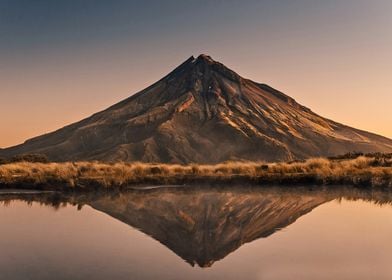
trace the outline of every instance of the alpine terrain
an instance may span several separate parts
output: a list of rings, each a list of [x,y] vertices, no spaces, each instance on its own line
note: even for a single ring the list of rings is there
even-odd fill
[[[392,140],[387,138],[346,126],[324,118],[314,113],[309,109],[299,104],[292,98],[267,85],[251,81],[242,77],[207,55],[201,55],[197,58],[191,57],[162,79],[149,87],[111,107],[79,122],[70,125],[51,133],[31,139],[20,145],[0,150],[0,156],[8,157],[19,154],[34,153],[44,154],[54,161],[85,160],[163,162],[192,163],[212,163],[230,160],[249,160],[280,161],[307,158],[317,156],[330,156],[354,151],[361,152],[392,152]]]

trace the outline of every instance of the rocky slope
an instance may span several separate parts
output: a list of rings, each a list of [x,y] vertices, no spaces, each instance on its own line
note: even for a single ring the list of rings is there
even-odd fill
[[[314,113],[309,109],[297,103],[294,99],[264,84],[260,84],[244,78],[204,54],[197,58],[191,57],[164,78],[142,91],[115,105],[90,117],[51,133],[34,138],[20,145],[6,149],[0,150],[0,156],[9,156],[25,153],[41,153],[56,161],[81,160],[91,160],[163,162],[177,162],[181,163],[198,162],[208,163],[239,159],[273,161],[297,159],[318,156],[329,156],[353,151],[370,152],[392,152],[392,140],[387,138],[346,126],[324,118]]]

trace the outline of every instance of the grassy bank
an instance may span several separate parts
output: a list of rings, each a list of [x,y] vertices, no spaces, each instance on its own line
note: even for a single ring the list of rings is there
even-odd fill
[[[286,185],[305,184],[333,185],[340,184],[375,187],[392,187],[392,157],[369,157],[361,156],[353,159],[334,159],[316,158],[301,162],[267,164],[258,162],[230,162],[213,165],[188,165],[166,164],[127,163],[74,162],[58,163],[18,162],[0,165],[0,187],[16,187],[46,189],[64,189],[124,188],[132,185],[155,184],[180,184],[203,183],[231,183],[264,184],[282,184]]]

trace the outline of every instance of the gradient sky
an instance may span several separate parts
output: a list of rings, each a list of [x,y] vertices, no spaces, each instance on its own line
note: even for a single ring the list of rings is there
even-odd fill
[[[0,148],[20,143],[27,139],[56,129],[79,120],[107,107],[139,91],[162,77],[190,56],[206,53],[247,78],[268,84],[284,92],[322,116],[362,129],[378,133],[392,138],[392,0],[279,0],[264,1],[202,0],[130,1],[102,0],[0,0]]]

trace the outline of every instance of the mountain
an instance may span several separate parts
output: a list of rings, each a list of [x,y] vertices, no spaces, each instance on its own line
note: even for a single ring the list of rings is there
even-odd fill
[[[197,58],[191,57],[165,77],[149,87],[111,107],[79,122],[70,125],[51,133],[31,139],[20,145],[6,149],[0,150],[0,156],[6,157],[26,153],[36,153],[45,154],[53,161],[84,160],[166,162],[188,163],[192,162],[209,163],[239,159],[273,161],[300,159],[317,156],[330,156],[354,151],[369,152],[392,152],[392,140],[378,135],[352,128],[324,118],[314,113],[309,109],[299,104],[292,98],[267,85],[257,83],[242,77],[207,55],[201,55]]]

